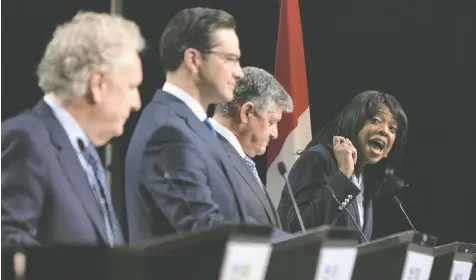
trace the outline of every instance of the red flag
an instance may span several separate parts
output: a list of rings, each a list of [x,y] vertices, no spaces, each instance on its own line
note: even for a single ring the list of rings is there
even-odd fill
[[[271,141],[267,153],[267,185],[271,198],[276,206],[279,201],[284,182],[277,169],[277,163],[282,161],[287,165],[288,173],[297,158],[296,152],[305,148],[312,137],[311,133],[307,81],[302,31],[298,0],[281,0],[277,45],[275,68],[275,77],[289,93],[293,100],[294,106],[293,114],[284,114],[282,119],[278,126],[279,136],[276,140]]]

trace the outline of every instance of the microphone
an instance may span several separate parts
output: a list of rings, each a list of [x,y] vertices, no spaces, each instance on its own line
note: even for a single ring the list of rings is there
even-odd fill
[[[341,203],[337,198],[334,191],[330,186],[326,185],[325,186],[329,191],[331,194],[331,195],[336,202],[339,206],[339,209],[341,209],[345,211],[349,216],[351,219],[353,223],[357,228],[361,236],[367,244],[370,241],[367,239],[360,226],[355,219],[351,214],[346,207],[347,205],[347,203],[345,202]],[[343,213],[339,214],[333,222],[332,224],[334,224],[337,220],[342,214]]]
[[[299,208],[298,207],[293,193],[287,177],[286,176],[287,171],[284,161],[283,163],[282,161],[277,164],[278,170],[280,174],[283,178],[293,204],[294,209],[295,211],[300,225],[301,231],[305,233],[306,231]]]
[[[397,196],[393,196],[392,199],[393,202],[398,205],[400,209],[406,218],[407,221],[412,228],[412,229],[418,233],[420,232],[417,230],[416,229],[412,223],[403,207],[401,202]]]
[[[282,230],[282,225],[279,217],[272,201],[266,188],[264,188],[264,191],[265,195],[271,206],[272,210],[273,217],[275,218],[278,229]]]

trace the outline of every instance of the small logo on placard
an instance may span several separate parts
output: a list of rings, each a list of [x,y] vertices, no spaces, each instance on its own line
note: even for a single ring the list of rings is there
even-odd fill
[[[419,280],[420,278],[420,268],[410,267],[410,268],[408,272],[408,278],[407,276],[406,280]]]
[[[329,264],[324,267],[322,278],[319,279],[322,280],[330,280],[335,278],[338,274],[338,266],[336,265],[329,265]]]
[[[463,274],[462,273],[458,273],[456,274],[455,274],[452,280],[462,280],[463,278]]]
[[[251,274],[251,268],[252,268],[250,264],[236,264],[233,266],[232,273],[230,280],[244,280],[249,279],[249,278]]]

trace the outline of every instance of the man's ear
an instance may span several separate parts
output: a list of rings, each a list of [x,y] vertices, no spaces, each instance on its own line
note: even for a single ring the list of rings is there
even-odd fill
[[[248,123],[250,115],[252,114],[254,109],[254,105],[250,102],[247,102],[245,103],[239,107],[239,111],[240,119],[241,123],[246,124]]]
[[[203,60],[202,54],[197,50],[192,48],[189,48],[184,51],[183,61],[184,65],[193,73],[197,75],[199,67],[201,64]]]
[[[95,104],[100,103],[103,97],[102,95],[106,86],[105,77],[104,73],[96,72],[94,72],[91,77],[90,82],[89,95],[88,93],[89,101],[93,104]]]

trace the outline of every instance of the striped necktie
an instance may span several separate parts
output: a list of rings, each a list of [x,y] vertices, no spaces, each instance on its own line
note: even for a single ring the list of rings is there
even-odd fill
[[[123,243],[123,237],[118,224],[113,208],[110,193],[106,186],[105,172],[99,157],[95,148],[90,144],[84,151],[84,155],[86,160],[93,170],[96,178],[96,184],[93,184],[93,191],[103,213],[108,239],[110,246],[118,245]]]

